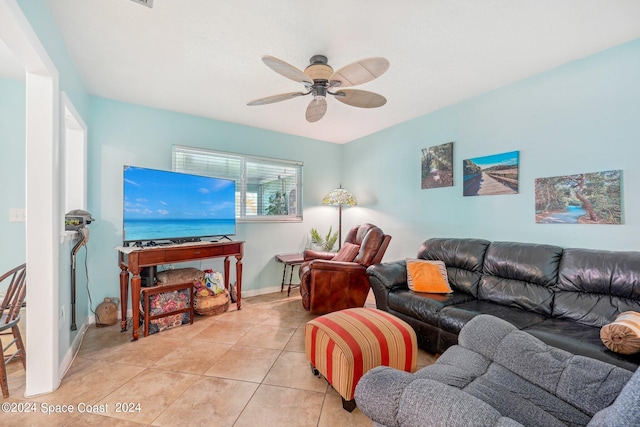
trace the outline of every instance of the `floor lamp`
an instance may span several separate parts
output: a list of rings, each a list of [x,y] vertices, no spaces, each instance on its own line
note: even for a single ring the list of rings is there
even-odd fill
[[[338,236],[339,250],[341,247],[342,240],[341,233],[342,225],[341,221],[342,217],[342,205],[350,206],[354,206],[358,204],[354,196],[348,191],[345,189],[343,189],[340,184],[340,187],[333,190],[323,198],[322,203],[323,205],[338,206],[339,210],[339,238]]]

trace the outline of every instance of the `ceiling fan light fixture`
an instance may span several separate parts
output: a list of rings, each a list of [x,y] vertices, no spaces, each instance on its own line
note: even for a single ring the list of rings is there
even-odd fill
[[[305,68],[304,73],[315,82],[327,82],[334,73],[333,68],[328,65],[328,60],[326,56],[322,55],[314,55],[309,59],[310,65]]]
[[[326,64],[312,64],[307,67],[304,71],[305,76],[306,75],[314,81],[328,81],[333,74],[334,73],[333,68]]]

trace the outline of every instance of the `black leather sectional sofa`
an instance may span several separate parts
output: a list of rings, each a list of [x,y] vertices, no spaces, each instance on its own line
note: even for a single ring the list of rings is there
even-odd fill
[[[438,354],[456,343],[461,328],[471,319],[480,314],[490,314],[503,319],[550,345],[573,353],[598,359],[634,371],[640,364],[640,354],[626,356],[609,351],[600,340],[600,328],[613,321],[621,311],[640,311],[640,252],[632,252],[579,249],[567,249],[552,245],[510,242],[494,242],[478,239],[433,238],[426,241],[419,248],[417,259],[442,260],[446,265],[449,281],[454,292],[450,294],[433,294],[412,292],[407,286],[406,264],[405,260],[372,265],[367,271],[378,308],[389,312],[409,323],[416,331],[420,347]]]

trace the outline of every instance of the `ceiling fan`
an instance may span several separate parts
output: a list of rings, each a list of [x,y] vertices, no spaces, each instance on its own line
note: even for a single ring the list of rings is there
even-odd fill
[[[350,64],[334,72],[332,67],[328,65],[327,57],[323,55],[315,55],[310,58],[310,65],[305,68],[304,72],[293,66],[273,56],[263,56],[262,60],[270,68],[281,75],[304,85],[306,90],[302,92],[290,92],[261,98],[248,102],[247,105],[251,106],[269,104],[311,94],[313,98],[306,109],[306,119],[310,122],[315,122],[319,120],[325,115],[327,107],[326,98],[327,94],[348,105],[363,108],[375,108],[383,106],[386,102],[386,98],[376,93],[357,89],[341,89],[343,88],[362,84],[375,79],[385,73],[390,65],[387,59],[380,57],[367,58]]]

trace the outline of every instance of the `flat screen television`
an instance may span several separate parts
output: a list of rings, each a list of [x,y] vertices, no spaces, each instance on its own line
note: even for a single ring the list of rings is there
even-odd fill
[[[236,232],[235,203],[235,181],[224,179],[124,165],[123,177],[123,243],[128,244],[150,244],[166,242],[182,243],[210,238],[234,236]]]

